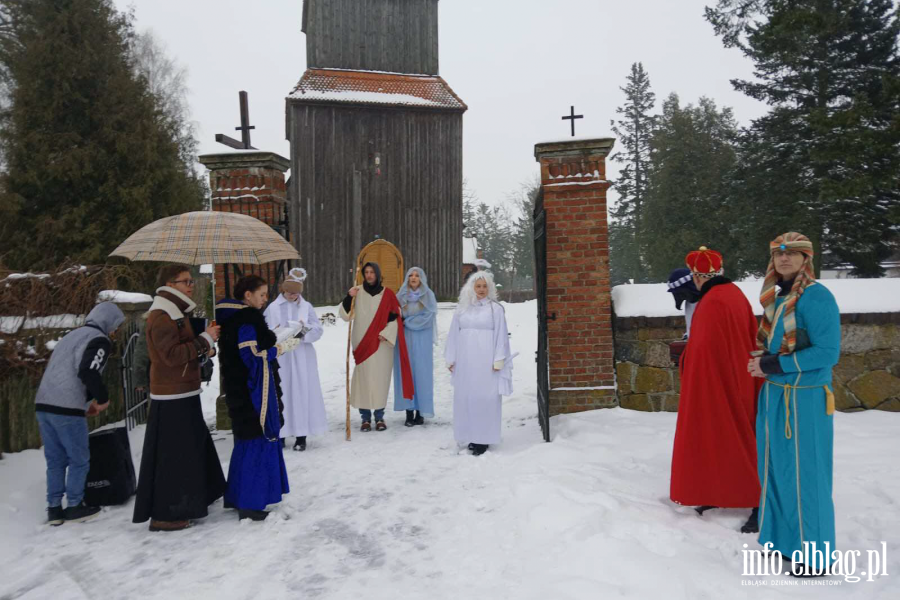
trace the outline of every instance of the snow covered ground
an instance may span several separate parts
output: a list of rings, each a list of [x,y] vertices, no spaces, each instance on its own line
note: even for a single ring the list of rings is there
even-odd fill
[[[853,583],[832,576],[830,587],[802,587],[789,577],[742,577],[742,544],[757,548],[754,536],[737,533],[747,511],[711,511],[701,518],[692,509],[673,505],[668,499],[670,459],[675,414],[603,410],[552,419],[553,443],[543,444],[535,414],[535,302],[507,306],[513,349],[521,353],[515,365],[516,394],[504,402],[504,442],[477,459],[458,448],[452,438],[452,389],[436,348],[436,418],[422,427],[404,428],[401,413],[388,412],[388,431],[360,434],[356,415],[352,443],[344,442],[344,363],[347,329],[339,320],[316,345],[331,428],[327,435],[311,439],[307,453],[285,452],[292,490],[265,523],[242,522],[217,501],[208,517],[186,532],[153,534],[131,522],[132,504],[108,508],[93,522],[50,528],[44,524],[44,461],[39,450],[5,456],[0,465],[0,599],[253,598],[481,599],[684,598],[900,598],[900,478],[897,474],[900,415],[878,412],[836,415],[835,496],[839,548],[864,551],[856,572],[865,570],[865,554],[887,542],[887,577]],[[232,438],[220,432],[214,436],[226,472]],[[131,432],[135,464],[139,465],[143,427]],[[442,305],[440,320],[442,342],[451,317],[452,305]],[[204,393],[204,409],[212,422],[214,388]]]

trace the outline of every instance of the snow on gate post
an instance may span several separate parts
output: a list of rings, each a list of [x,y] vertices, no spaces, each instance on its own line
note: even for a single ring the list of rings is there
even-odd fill
[[[549,399],[551,415],[616,406],[615,374],[609,267],[609,249],[606,195],[610,184],[605,178],[605,160],[615,142],[612,138],[595,138],[535,144],[535,157],[540,162],[546,233],[546,267],[548,350],[550,391]]]
[[[212,210],[245,214],[258,219],[282,232],[286,226],[286,208],[287,200],[285,174],[290,165],[289,160],[273,152],[245,149],[199,156],[199,161],[209,169]],[[214,299],[219,300],[226,296],[226,284],[230,294],[236,280],[233,270],[226,265],[214,265],[216,286]],[[278,263],[270,263],[262,265],[237,265],[243,274],[258,274],[271,285],[276,284],[280,275],[277,271]],[[217,429],[230,430],[231,426],[223,396],[217,399]]]

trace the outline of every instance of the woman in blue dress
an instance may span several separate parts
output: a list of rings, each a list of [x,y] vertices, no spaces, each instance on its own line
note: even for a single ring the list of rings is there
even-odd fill
[[[437,341],[437,303],[434,293],[428,288],[426,272],[418,267],[412,267],[408,271],[397,296],[402,312],[404,333],[410,361],[415,391],[413,400],[403,399],[401,388],[399,350],[395,349],[394,372],[394,411],[406,411],[405,425],[409,427],[424,424],[424,417],[434,417],[433,386],[433,348]]]
[[[227,486],[224,499],[226,508],[237,508],[240,519],[264,520],[267,516],[266,506],[280,502],[289,489],[279,432],[282,424],[277,356],[290,349],[291,343],[276,344],[276,336],[267,326],[262,310],[267,301],[267,284],[262,278],[252,275],[240,278],[233,289],[237,300],[225,299],[216,304],[216,320],[223,330],[219,342],[219,355],[224,391],[232,423],[234,446],[229,467]]]
[[[807,237],[794,231],[778,236],[770,245],[771,258],[760,298],[764,311],[758,335],[762,355],[749,360],[748,369],[754,376],[765,378],[758,401],[756,434],[761,495],[759,507],[759,543],[794,563],[791,575],[814,576],[823,574],[823,569],[832,562],[829,554],[835,550],[835,517],[832,497],[834,396],[832,390],[832,368],[839,360],[841,335],[839,309],[831,291],[816,281],[812,265],[813,245]]]

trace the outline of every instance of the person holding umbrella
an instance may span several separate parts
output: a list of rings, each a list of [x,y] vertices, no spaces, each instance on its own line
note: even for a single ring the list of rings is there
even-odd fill
[[[169,264],[159,270],[157,292],[148,314],[146,328],[147,347],[150,360],[150,410],[145,437],[133,518],[134,523],[150,522],[150,531],[175,531],[189,528],[191,520],[206,517],[209,505],[225,493],[225,480],[219,459],[201,410],[200,397],[200,361],[215,354],[213,344],[218,339],[220,328],[212,324],[198,335],[193,332],[188,315],[197,307],[191,298],[195,285],[187,265]]]

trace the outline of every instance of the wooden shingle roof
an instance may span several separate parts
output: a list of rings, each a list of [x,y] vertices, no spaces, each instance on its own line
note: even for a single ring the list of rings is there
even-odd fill
[[[367,105],[420,108],[459,111],[467,111],[467,106],[441,77],[432,75],[413,75],[367,71],[355,71],[331,69],[308,69],[288,97],[290,101],[298,103]]]

